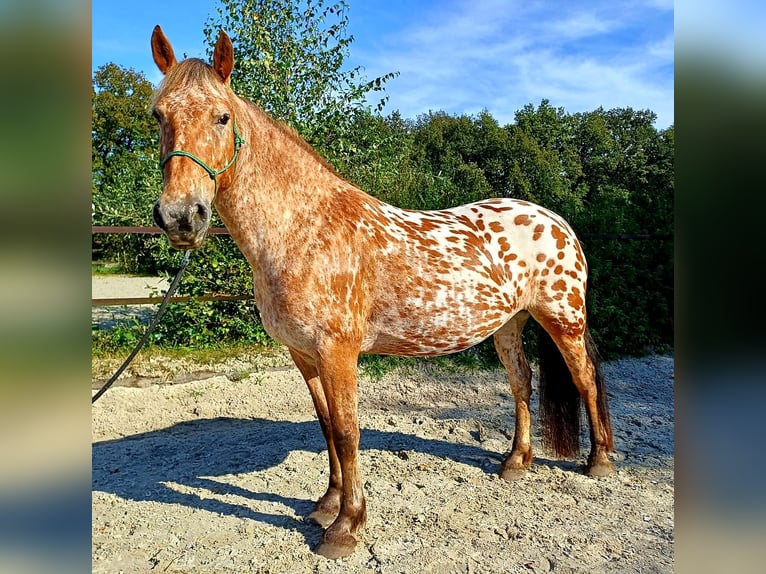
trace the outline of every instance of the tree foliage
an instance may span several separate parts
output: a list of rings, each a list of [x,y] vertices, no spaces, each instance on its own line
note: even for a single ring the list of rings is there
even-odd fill
[[[329,3],[324,0],[309,0],[299,3],[292,0],[220,0],[216,16],[209,19],[203,31],[212,47],[220,30],[225,30],[232,40],[236,65],[232,74],[232,86],[238,94],[258,104],[274,117],[291,125],[324,155],[330,159],[341,158],[348,153],[351,143],[347,136],[350,123],[356,111],[367,106],[367,98],[372,93],[384,91],[385,82],[397,74],[392,73],[367,81],[360,66],[350,69],[343,68],[354,38],[347,33],[349,5],[344,1]],[[375,109],[380,112],[387,98],[381,97]]]
[[[151,206],[161,190],[161,174],[158,168],[158,127],[148,111],[154,87],[141,73],[109,63],[95,71],[92,82],[92,224],[97,225],[152,225]],[[149,267],[153,272],[158,268],[154,266],[158,252],[167,252],[166,242],[160,243],[154,238],[135,236],[93,236],[94,255],[118,262],[124,269],[134,271],[142,267]]]

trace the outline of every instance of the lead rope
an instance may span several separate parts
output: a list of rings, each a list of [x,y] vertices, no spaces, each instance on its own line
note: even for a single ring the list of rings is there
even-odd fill
[[[187,250],[184,255],[179,270],[170,285],[162,301],[158,310],[141,339],[131,353],[110,379],[106,382],[92,398],[92,404],[96,402],[119,377],[147,341],[150,335],[154,330],[158,324],[160,319],[164,313],[171,297],[175,292],[179,284],[182,275],[188,265],[191,251]]]

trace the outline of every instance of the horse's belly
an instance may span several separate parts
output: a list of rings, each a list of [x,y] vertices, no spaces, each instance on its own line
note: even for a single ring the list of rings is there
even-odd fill
[[[461,351],[470,348],[490,336],[509,320],[516,313],[498,308],[494,310],[486,309],[480,313],[472,314],[458,310],[448,313],[430,314],[422,310],[411,310],[410,314],[405,311],[395,317],[389,315],[371,330],[362,347],[363,353],[415,356],[426,356],[443,355]]]
[[[491,331],[480,337],[457,337],[449,339],[437,339],[426,336],[418,336],[400,337],[394,334],[386,333],[380,333],[370,345],[362,348],[362,353],[407,356],[434,356],[450,354],[467,349],[481,342],[495,331]]]

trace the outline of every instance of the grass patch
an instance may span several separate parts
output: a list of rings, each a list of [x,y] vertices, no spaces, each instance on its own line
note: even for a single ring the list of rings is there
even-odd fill
[[[186,359],[193,362],[203,364],[212,364],[224,362],[228,359],[241,357],[245,355],[256,355],[273,352],[275,345],[256,345],[249,343],[235,342],[231,343],[221,342],[213,346],[197,347],[170,347],[148,344],[140,351],[139,356],[143,358],[161,357],[172,359]],[[92,358],[100,360],[122,360],[131,352],[141,335],[134,338],[129,330],[125,330],[132,335],[115,335],[115,331],[121,328],[117,327],[106,336],[101,337],[105,332],[94,331],[92,342]],[[126,344],[115,344],[115,340],[124,342]]]
[[[98,262],[100,263],[92,263],[92,275],[125,275],[130,274],[128,270],[126,270],[124,266],[118,263]]]

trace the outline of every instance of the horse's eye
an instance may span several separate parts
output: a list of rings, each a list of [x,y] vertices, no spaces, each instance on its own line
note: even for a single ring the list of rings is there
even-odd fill
[[[152,115],[159,123],[160,119],[160,116],[157,110],[156,109],[152,109]]]
[[[225,113],[220,116],[218,123],[222,125],[226,125],[228,122],[230,118],[230,114],[229,113]]]

